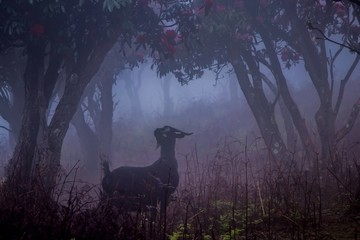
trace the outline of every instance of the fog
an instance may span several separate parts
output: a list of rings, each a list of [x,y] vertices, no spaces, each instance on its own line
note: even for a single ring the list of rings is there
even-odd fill
[[[112,168],[125,165],[130,166],[142,166],[150,164],[158,158],[159,154],[153,134],[154,129],[165,125],[169,125],[195,134],[184,140],[179,139],[176,148],[180,159],[196,152],[199,158],[203,160],[214,157],[219,146],[229,139],[243,143],[261,139],[261,134],[251,111],[248,105],[231,68],[224,70],[218,77],[213,71],[206,71],[202,77],[182,86],[173,75],[159,78],[156,72],[150,68],[150,64],[146,63],[132,69],[125,69],[116,76],[116,83],[113,88],[114,110],[113,123],[113,137],[112,154],[109,156]],[[288,80],[292,94],[309,126],[315,134],[316,128],[314,117],[319,105],[319,101],[307,73],[304,69],[304,65],[301,63],[288,69],[283,66],[283,70]],[[71,126],[64,144],[62,160],[67,169],[77,163],[82,166],[83,160],[75,129]],[[339,117],[341,123],[345,121],[352,107],[351,103],[356,100],[360,85],[355,79],[359,79],[360,72],[357,68],[348,87],[348,93],[345,97],[342,111]],[[348,53],[341,56],[343,65],[336,65],[334,79],[341,79],[346,73],[348,67],[351,63],[353,55]],[[169,95],[172,105],[170,112],[165,111],[164,86],[165,81],[169,82]],[[138,98],[139,104],[135,105],[129,94],[129,90],[126,86],[126,79],[138,85],[138,89],[132,91],[132,98]],[[285,138],[284,122],[279,118],[279,126]],[[276,98],[268,88],[266,92],[270,100]],[[180,169],[184,170],[186,166],[184,161],[179,161]],[[101,169],[99,175],[94,182],[99,181],[101,177]],[[277,115],[281,115],[278,105],[276,109]],[[272,75],[268,73],[269,78],[273,81]],[[298,143],[297,148],[301,149],[301,144]],[[357,135],[355,131],[351,136]],[[339,87],[339,81],[335,85]]]

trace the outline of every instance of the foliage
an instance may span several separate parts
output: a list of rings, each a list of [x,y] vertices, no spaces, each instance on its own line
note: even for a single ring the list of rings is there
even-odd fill
[[[196,159],[197,154],[187,154],[188,158],[184,160],[188,165],[182,177],[181,187],[167,210],[167,225],[166,234],[171,240],[202,239],[298,239],[351,239],[358,230],[359,209],[356,194],[360,175],[358,171],[359,165],[358,160],[346,158],[353,155],[349,152],[344,152],[334,157],[333,166],[322,176],[318,176],[315,169],[286,172],[282,166],[275,166],[255,148],[231,141],[218,145],[216,154],[210,159]],[[74,181],[76,177],[76,168],[71,172],[64,175],[53,190],[53,198],[48,198],[39,182],[38,191],[19,195],[12,191],[6,191],[6,183],[0,184],[0,224],[2,228],[0,239],[156,239],[161,239],[162,226],[149,222],[146,213],[128,214],[122,209],[118,209],[107,202],[101,200],[101,193],[97,186]],[[327,181],[319,181],[325,177]]]

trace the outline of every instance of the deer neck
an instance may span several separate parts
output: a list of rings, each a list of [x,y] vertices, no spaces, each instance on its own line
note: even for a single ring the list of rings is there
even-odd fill
[[[175,143],[164,143],[161,147],[161,158],[165,161],[170,163],[171,162],[175,162],[176,164],[175,153],[175,149],[174,147]]]

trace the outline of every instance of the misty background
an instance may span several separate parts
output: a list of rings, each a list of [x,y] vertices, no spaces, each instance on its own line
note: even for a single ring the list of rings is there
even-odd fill
[[[185,162],[180,160],[195,150],[200,159],[212,158],[218,149],[217,147],[226,139],[232,139],[243,143],[262,138],[255,120],[231,68],[223,70],[219,76],[209,70],[199,79],[194,80],[186,84],[180,84],[175,77],[171,75],[160,78],[154,69],[152,69],[148,59],[138,66],[133,68],[127,66],[114,76],[115,81],[112,92],[114,103],[113,130],[113,139],[111,156],[107,156],[110,160],[112,169],[122,165],[139,166],[151,164],[159,156],[153,132],[155,128],[169,125],[187,131],[194,132],[194,135],[184,141],[179,140],[176,147],[180,159],[179,163],[180,169],[185,170]],[[302,63],[288,69],[283,65],[283,70],[288,80],[290,89],[302,113],[313,130],[314,138],[316,138],[315,122],[313,118],[319,104],[316,94]],[[84,165],[84,158],[75,128],[72,124],[67,133],[62,150],[62,163],[65,170],[70,170],[75,166],[79,167],[82,173],[87,171]],[[343,105],[340,116],[340,122],[345,120],[351,109],[351,103],[355,101],[360,91],[360,69],[357,67],[349,84]],[[9,143],[9,137],[12,133],[2,127],[0,134],[1,138],[1,169],[0,174],[5,175],[3,170],[12,154],[12,148]],[[336,65],[334,78],[340,80],[346,73],[347,68],[351,63],[353,56],[349,51],[341,55],[342,64]],[[97,176],[87,180],[95,183],[100,181],[101,175],[101,167]],[[356,130],[347,137],[355,140],[360,133]],[[86,120],[89,125],[94,128],[91,118],[87,116]],[[285,135],[284,124],[280,119],[281,132]],[[1,120],[1,126],[8,128],[6,121]],[[266,92],[271,98],[274,94],[267,88]],[[49,118],[56,107],[55,103],[50,111]],[[275,111],[280,114],[279,106]],[[301,144],[297,144],[296,148],[301,148]],[[168,94],[163,88],[168,87]],[[359,127],[359,119],[355,125]],[[332,43],[327,43],[331,47]]]

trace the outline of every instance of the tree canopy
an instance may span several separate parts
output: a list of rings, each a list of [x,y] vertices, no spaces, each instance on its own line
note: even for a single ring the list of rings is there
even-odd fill
[[[354,53],[358,52],[360,28],[359,21],[359,7],[356,1],[304,0],[207,0],[203,1],[89,0],[72,1],[44,0],[1,0],[0,5],[0,52],[4,54],[14,49],[20,50],[26,57],[23,77],[11,77],[3,75],[1,98],[8,98],[7,93],[15,89],[13,82],[22,80],[24,92],[22,119],[18,132],[18,139],[8,172],[18,175],[21,183],[26,183],[36,170],[50,169],[48,176],[54,176],[59,164],[62,142],[87,86],[102,64],[107,53],[118,43],[122,48],[118,53],[128,57],[130,66],[135,66],[147,56],[151,57],[159,76],[173,73],[183,85],[203,75],[204,70],[209,69],[218,74],[225,70],[233,71],[256,120],[266,145],[275,157],[286,160],[289,156],[288,147],[280,131],[275,112],[275,106],[279,103],[290,116],[289,124],[293,124],[308,156],[317,152],[316,143],[321,142],[321,154],[325,160],[330,150],[342,140],[355,124],[360,108],[360,100],[355,102],[347,122],[340,128],[336,127],[336,121],[347,84],[360,59],[359,54],[350,55],[353,59],[341,81],[334,79],[334,65],[341,54],[350,49]],[[284,72],[298,63],[305,69],[319,98],[319,107],[315,117],[319,137],[314,140],[310,133],[309,127],[290,91]],[[55,86],[63,80],[65,87],[51,119],[46,118]],[[267,85],[273,90],[274,96],[269,96],[266,92]],[[61,71],[65,72],[65,78],[58,78]],[[265,69],[271,76],[264,76]],[[294,135],[287,131],[288,138]]]

